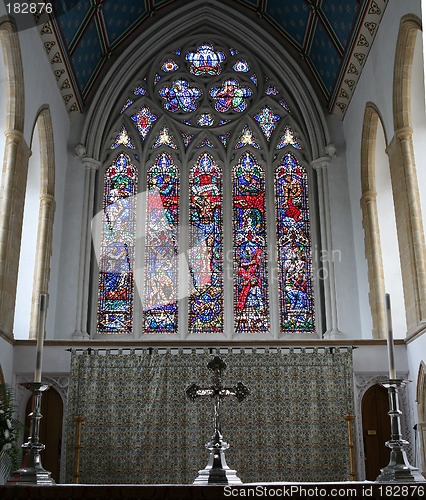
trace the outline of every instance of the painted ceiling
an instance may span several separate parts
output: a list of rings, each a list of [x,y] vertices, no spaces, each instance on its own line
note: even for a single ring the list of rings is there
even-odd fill
[[[243,13],[255,13],[262,18],[264,26],[282,38],[284,46],[297,50],[301,57],[301,67],[316,83],[329,111],[343,117],[347,108],[383,15],[388,0],[232,0],[233,5]],[[37,19],[40,34],[68,112],[81,112],[93,93],[99,76],[108,64],[114,51],[122,50],[123,46],[143,28],[145,22],[155,14],[159,15],[163,9],[172,8],[173,0],[53,0],[53,13]]]

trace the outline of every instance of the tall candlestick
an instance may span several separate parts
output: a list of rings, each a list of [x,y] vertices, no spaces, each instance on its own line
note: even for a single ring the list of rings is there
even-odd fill
[[[47,294],[40,294],[39,311],[38,323],[37,332],[37,342],[36,361],[36,365],[34,378],[34,382],[40,383],[41,381],[42,361],[45,330],[46,318],[46,312]]]
[[[394,355],[393,330],[392,329],[391,309],[390,300],[390,296],[387,292],[385,295],[386,323],[387,323],[387,345],[388,353],[389,373],[389,377],[392,381],[396,379],[396,373]]]

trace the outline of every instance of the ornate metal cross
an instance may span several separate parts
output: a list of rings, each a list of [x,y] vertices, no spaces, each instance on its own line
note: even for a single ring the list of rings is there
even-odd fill
[[[221,427],[221,421],[220,416],[222,399],[228,396],[235,396],[239,402],[243,401],[251,392],[243,383],[239,382],[232,388],[223,387],[223,372],[226,368],[226,363],[217,356],[208,363],[208,367],[213,373],[213,382],[211,386],[207,388],[202,388],[193,382],[186,390],[186,394],[188,398],[194,401],[201,397],[209,397],[214,399],[214,433],[210,442],[206,444],[206,448],[210,451],[210,456],[208,464],[204,470],[200,470],[194,484],[241,484],[241,480],[237,476],[235,470],[230,470],[225,461],[224,452],[230,446],[222,440]]]

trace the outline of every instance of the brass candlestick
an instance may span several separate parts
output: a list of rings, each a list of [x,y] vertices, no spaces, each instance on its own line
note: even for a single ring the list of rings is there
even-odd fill
[[[81,426],[85,418],[79,415],[73,419],[77,424],[77,430],[75,450],[75,457],[74,480],[74,484],[78,484],[80,475],[80,452],[82,447],[81,444]]]

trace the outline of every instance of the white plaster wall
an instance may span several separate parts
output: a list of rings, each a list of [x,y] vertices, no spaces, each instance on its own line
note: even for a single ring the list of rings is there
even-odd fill
[[[333,258],[336,280],[336,292],[338,315],[338,327],[346,338],[361,338],[360,315],[360,310],[356,285],[357,279],[357,273],[354,249],[350,200],[348,182],[348,176],[346,168],[346,144],[341,120],[334,116],[327,116],[327,122],[330,132],[331,142],[336,146],[336,156],[330,163],[328,171],[331,219],[333,252]]]
[[[369,289],[367,271],[367,266],[364,249],[364,234],[362,226],[362,214],[360,209],[361,187],[360,160],[362,128],[366,102],[373,102],[378,108],[382,116],[387,138],[393,138],[392,93],[394,61],[394,57],[401,16],[411,13],[421,17],[420,0],[390,0],[385,12],[377,34],[343,122],[343,129],[346,142],[346,164],[350,190],[349,195],[349,202],[351,206],[354,248],[357,273],[357,283],[361,321],[361,332],[363,338],[371,338],[372,325],[368,297]]]
[[[32,287],[34,275],[39,209],[40,204],[39,200],[40,190],[40,153],[38,127],[36,126],[34,130],[31,147],[32,154],[29,160],[25,202],[21,241],[21,247],[18,272],[18,280],[15,307],[15,313],[13,331],[15,339],[29,339],[30,316],[32,296]]]

